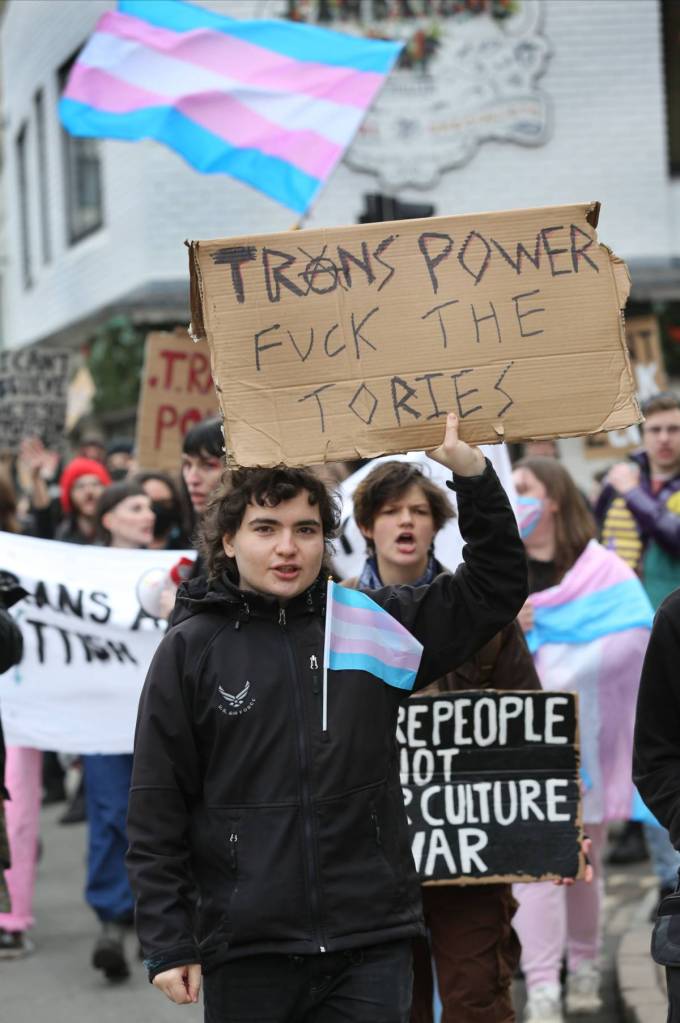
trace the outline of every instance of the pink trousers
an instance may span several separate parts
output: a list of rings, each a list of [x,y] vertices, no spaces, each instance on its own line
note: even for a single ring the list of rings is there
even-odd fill
[[[589,857],[594,869],[594,880],[590,884],[580,881],[571,886],[555,886],[551,882],[514,885],[513,892],[519,904],[513,923],[522,945],[521,965],[528,989],[544,983],[558,984],[563,956],[566,951],[568,970],[573,973],[585,960],[597,960],[601,945],[601,911],[603,903],[604,885],[602,860],[607,828],[604,824],[585,824],[585,833],[593,840]]]
[[[31,748],[7,747],[5,783],[11,797],[4,805],[12,866],[5,874],[9,890],[12,909],[10,913],[0,915],[0,928],[12,932],[23,931],[34,925],[33,901],[37,863],[40,809],[42,794],[42,752]]]

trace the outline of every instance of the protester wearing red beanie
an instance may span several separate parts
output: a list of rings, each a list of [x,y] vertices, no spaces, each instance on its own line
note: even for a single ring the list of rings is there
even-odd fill
[[[104,465],[98,461],[82,457],[77,457],[67,464],[60,478],[60,500],[65,515],[73,515],[74,509],[71,496],[72,489],[77,480],[87,476],[94,476],[104,486],[108,486],[111,482],[110,476]]]

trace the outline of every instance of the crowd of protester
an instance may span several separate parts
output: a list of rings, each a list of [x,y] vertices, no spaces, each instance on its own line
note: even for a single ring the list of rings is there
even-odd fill
[[[561,463],[555,442],[528,444],[514,466],[520,533],[528,561],[529,597],[517,616],[465,660],[430,683],[426,693],[484,688],[569,690],[580,693],[584,819],[595,880],[567,886],[544,884],[423,887],[422,898],[428,937],[415,940],[412,1023],[431,1023],[436,985],[444,1023],[505,1023],[514,1019],[511,982],[520,968],[527,984],[526,1023],[560,1023],[568,1013],[595,1014],[600,1008],[604,873],[610,824],[624,821],[623,844],[638,843],[630,856],[615,835],[608,854],[615,863],[650,854],[662,898],[676,885],[679,806],[673,804],[670,782],[661,780],[658,800],[655,779],[665,765],[652,753],[656,733],[647,697],[636,767],[643,796],[672,836],[656,822],[633,822],[631,767],[635,706],[653,613],[680,584],[680,400],[668,392],[651,398],[644,407],[643,448],[602,475],[594,502],[585,497]],[[196,558],[167,580],[158,614],[172,616],[178,585],[210,577],[209,525],[217,504],[226,502],[232,479],[225,469],[221,423],[215,418],[195,425],[186,435],[177,474],[137,469],[132,442],[85,436],[73,458],[65,460],[28,435],[16,456],[0,465],[0,529],[60,542],[121,548],[185,551],[195,547],[203,525],[204,545]],[[0,728],[0,959],[14,959],[31,953],[41,804],[66,800],[65,767],[69,767],[69,801],[60,820],[88,825],[85,897],[98,922],[91,962],[111,983],[129,976],[126,934],[132,925],[135,900],[126,869],[128,799],[132,770],[132,755],[80,755],[78,750],[50,752],[4,745]],[[345,586],[370,592],[401,586],[426,587],[458,566],[441,564],[434,555],[435,536],[455,514],[447,492],[416,464],[391,460],[377,465],[363,478],[354,495],[354,517],[367,545],[363,568]],[[634,607],[601,620],[593,639],[602,642],[614,687],[604,693],[602,677],[574,640],[559,647],[546,635],[529,650],[526,640],[543,599],[573,611],[593,580],[611,573],[635,587]],[[0,670],[6,670],[21,658],[21,637],[6,609],[23,594],[0,589]],[[319,485],[332,488],[357,468],[357,462],[317,468]],[[680,740],[677,730],[667,741],[677,761]],[[671,664],[657,642],[654,658]],[[645,691],[662,684],[655,675]]]

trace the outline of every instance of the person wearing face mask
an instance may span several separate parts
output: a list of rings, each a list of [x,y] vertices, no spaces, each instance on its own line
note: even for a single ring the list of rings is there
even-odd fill
[[[555,459],[535,457],[519,461],[512,472],[518,496],[520,532],[528,555],[530,596],[517,618],[526,633],[543,689],[578,692],[584,828],[592,841],[591,855],[596,881],[591,886],[578,881],[572,888],[556,888],[548,884],[515,885],[515,893],[520,905],[514,924],[522,944],[522,966],[528,991],[527,1023],[562,1023],[560,972],[564,953],[567,958],[566,1009],[571,1013],[594,1014],[601,1006],[599,991],[600,922],[603,896],[603,854],[607,822],[629,819],[634,800],[630,768],[637,689],[652,620],[652,609],[639,579],[624,561],[595,540],[595,521],[567,471]]]
[[[129,478],[134,474],[136,467],[136,461],[134,455],[134,442],[126,438],[116,438],[108,444],[106,449],[105,464],[113,481],[119,482]]]
[[[433,1023],[433,966],[442,1003],[442,1023],[507,1023],[514,1018],[511,983],[519,961],[519,942],[511,923],[517,906],[509,884],[421,887],[428,938],[414,942],[414,986],[410,1023]],[[361,481],[354,494],[354,516],[369,548],[361,576],[344,581],[346,586],[371,590],[387,585],[425,585],[445,570],[433,554],[435,536],[454,514],[444,490],[422,473],[421,467],[398,460],[380,463]],[[424,694],[484,688],[533,690],[541,687],[520,627],[513,621],[485,645],[476,655],[423,690]]]
[[[153,539],[149,545],[149,549],[166,550],[186,550],[190,545],[184,523],[184,514],[180,497],[175,483],[168,474],[150,471],[136,475],[134,482],[140,485],[151,501],[151,507],[155,517]]]
[[[124,948],[125,930],[131,925],[134,905],[124,863],[127,846],[126,817],[133,756],[127,754],[83,755],[88,833],[86,900],[99,919],[101,926],[92,954],[92,965],[112,981],[123,980],[130,974]],[[119,482],[111,485],[100,496],[96,512],[96,523],[101,543],[105,546],[124,549],[147,548],[153,540],[154,517],[150,498],[138,483]]]

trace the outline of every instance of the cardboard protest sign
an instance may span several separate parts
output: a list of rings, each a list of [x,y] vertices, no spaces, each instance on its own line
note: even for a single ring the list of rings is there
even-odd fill
[[[70,351],[54,349],[20,348],[0,351],[0,447],[13,451],[17,450],[22,438],[28,433],[39,436],[47,448],[59,448],[63,441],[70,373]]]
[[[138,411],[136,449],[140,468],[175,472],[179,467],[183,437],[190,428],[208,416],[218,414],[218,405],[211,376],[209,352],[206,345],[193,343],[185,330],[173,332],[152,332],[146,338],[145,359]]]
[[[410,698],[400,709],[397,733],[401,779],[416,868],[423,883],[470,884],[537,880],[581,875],[583,869],[576,695],[571,693],[507,692],[483,690]]]
[[[658,321],[654,315],[630,317],[626,322],[625,329],[626,341],[636,383],[638,398],[643,401],[668,388],[668,382],[664,364]],[[631,425],[627,429],[595,434],[585,438],[585,449],[587,457],[598,458],[619,459],[641,445],[641,434],[638,425]]]
[[[18,581],[29,595],[10,610],[22,630],[24,648],[22,662],[0,677],[0,710],[6,742],[10,745],[84,753],[132,753],[138,701],[148,666],[167,625],[143,612],[140,597],[147,581],[169,571],[182,555],[193,558],[193,552],[131,550],[76,545],[0,532],[0,580]]]
[[[227,450],[232,461],[242,464],[308,463],[423,449],[440,444],[447,410],[458,412],[463,439],[476,443],[586,434],[640,421],[620,316],[630,285],[625,264],[596,240],[599,203],[355,226],[190,243],[192,336],[209,340],[214,378],[224,415]]]

